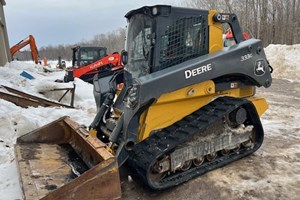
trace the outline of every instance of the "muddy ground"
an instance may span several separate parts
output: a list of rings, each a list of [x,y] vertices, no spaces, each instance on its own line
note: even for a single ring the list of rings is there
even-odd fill
[[[262,120],[265,132],[265,139],[261,148],[252,155],[223,167],[207,173],[201,177],[195,178],[179,186],[163,191],[153,191],[148,188],[134,176],[133,172],[125,167],[121,168],[122,194],[122,199],[168,200],[179,199],[191,200],[194,199],[231,199],[235,200],[244,199],[300,199],[300,95],[300,83],[291,82],[286,80],[274,79],[271,88],[266,89],[262,88],[257,89],[257,94],[266,98],[270,106],[267,112],[263,115]],[[132,175],[133,181],[128,182],[128,175]]]

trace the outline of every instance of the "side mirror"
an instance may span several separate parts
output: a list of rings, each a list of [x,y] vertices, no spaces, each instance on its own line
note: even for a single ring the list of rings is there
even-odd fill
[[[124,66],[125,65],[128,63],[128,52],[124,50],[122,50],[121,53],[121,60]]]

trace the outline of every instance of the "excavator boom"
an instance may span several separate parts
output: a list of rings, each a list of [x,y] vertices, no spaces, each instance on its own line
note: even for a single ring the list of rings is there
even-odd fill
[[[30,46],[32,58],[35,63],[38,64],[39,60],[38,62],[38,52],[34,37],[31,35],[29,35],[29,37],[22,40],[21,41],[10,48],[11,57],[13,57],[15,53],[19,51],[21,49],[29,44]]]

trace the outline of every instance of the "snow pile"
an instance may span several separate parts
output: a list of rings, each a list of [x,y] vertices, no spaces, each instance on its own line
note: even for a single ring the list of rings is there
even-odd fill
[[[61,71],[50,73],[45,72],[42,66],[19,61],[14,61],[9,63],[3,67],[0,67],[0,84],[34,95],[39,97],[46,98],[53,101],[58,101],[65,92],[65,90],[57,91],[53,91],[54,89],[65,88],[73,88],[73,83],[58,83],[54,81],[58,79],[62,80],[66,72]],[[75,78],[74,83],[76,87],[75,92],[75,107],[79,108],[88,109],[94,106],[93,91],[92,85],[85,82],[80,79]],[[19,75],[24,71],[27,72],[36,79],[30,80]],[[69,104],[71,100],[71,95],[70,93],[62,99],[61,103]]]
[[[13,146],[16,142],[16,138],[24,134],[44,125],[61,117],[67,115],[79,123],[89,126],[96,114],[96,107],[93,95],[93,86],[79,79],[75,79],[74,84],[76,85],[74,102],[75,106],[75,109],[71,109],[59,107],[37,107],[39,108],[30,107],[26,109],[4,100],[0,99],[0,173],[0,199],[21,199],[21,192],[19,186],[16,164],[14,158],[14,150]],[[53,89],[60,88],[73,88],[73,83],[61,83],[53,82],[57,79],[62,79],[65,73],[64,71],[49,73],[45,73],[42,66],[18,61],[14,61],[0,68],[0,85],[4,85],[27,93],[54,101],[56,101],[62,96],[65,91],[52,91]],[[31,80],[19,75],[24,71],[36,78]],[[69,93],[64,98],[62,103],[66,104],[70,104],[71,94]],[[0,91],[7,92],[4,88],[0,88]]]
[[[27,93],[54,101],[58,101],[61,96],[65,93],[65,90],[59,91],[53,91],[54,89],[65,88],[73,88],[73,83],[58,83],[54,80],[62,79],[65,73],[64,71],[49,73],[44,72],[42,66],[40,65],[31,64],[18,61],[14,61],[0,68],[0,84],[8,86]],[[56,116],[69,115],[76,119],[77,118],[82,123],[87,123],[87,121],[92,121],[92,116],[96,115],[96,108],[93,95],[93,86],[81,80],[76,78],[74,82],[75,86],[75,97],[74,101],[76,109],[56,108],[44,108],[44,107],[24,109],[11,103],[7,104],[2,100],[0,104],[1,107],[7,107],[10,112],[6,112],[5,109],[1,109],[0,114],[0,118],[5,117],[12,114],[15,118],[18,115],[14,115],[14,110],[20,116],[26,116],[30,119],[41,121],[49,121],[58,117]],[[60,101],[65,104],[70,104],[71,94],[69,93]],[[36,78],[31,80],[19,75],[24,71]],[[38,120],[39,117],[43,120]],[[40,125],[42,123],[36,122]]]
[[[299,66],[300,60],[300,44],[292,45],[276,45],[272,44],[265,48],[265,52],[270,64],[274,69],[274,71],[272,75],[274,78],[282,78],[294,81],[298,81],[300,78],[300,64]]]

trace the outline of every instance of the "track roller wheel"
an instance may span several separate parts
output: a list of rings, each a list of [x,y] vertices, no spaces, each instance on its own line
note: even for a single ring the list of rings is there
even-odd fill
[[[200,157],[200,158],[193,159],[193,163],[196,167],[201,166],[205,159],[204,157]]]
[[[149,175],[149,178],[153,181],[159,181],[163,179],[166,175],[167,174],[166,172],[162,172],[162,167],[159,163],[158,160],[152,167],[152,169]]]
[[[190,170],[190,168],[192,165],[192,160],[187,160],[189,161],[185,161],[180,168],[182,171],[187,171],[189,168]]]
[[[215,152],[207,155],[206,154],[206,159],[210,162],[214,160],[215,160],[216,156],[217,158],[217,153]]]
[[[241,147],[241,144],[237,144],[239,145],[236,145],[236,147],[232,149],[233,152],[238,153]]]
[[[229,154],[230,152],[230,150],[228,149],[222,149],[221,151],[221,155],[225,156]]]

